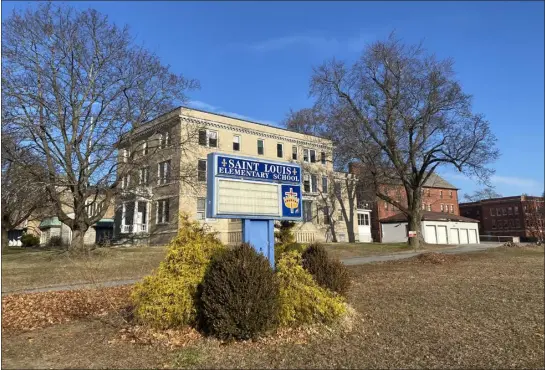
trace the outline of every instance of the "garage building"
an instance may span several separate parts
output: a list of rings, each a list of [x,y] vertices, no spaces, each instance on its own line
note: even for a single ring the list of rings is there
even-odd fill
[[[431,244],[476,244],[480,243],[478,221],[469,218],[447,213],[422,211],[422,232],[425,242]],[[408,238],[408,225],[407,218],[404,214],[400,213],[380,220],[381,224],[382,238],[382,243],[403,242],[407,242]]]

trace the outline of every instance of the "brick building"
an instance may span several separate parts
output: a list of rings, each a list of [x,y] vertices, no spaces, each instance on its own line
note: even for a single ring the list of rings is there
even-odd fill
[[[454,186],[436,174],[432,174],[425,183],[422,189],[422,210],[429,212],[448,213],[454,215],[460,215],[458,203],[458,189]],[[391,217],[400,213],[399,209],[392,204],[380,199],[371,191],[365,188],[365,185],[361,185],[357,192],[358,208],[371,209],[371,233],[374,242],[382,242],[383,237],[380,224],[381,220]],[[401,185],[384,185],[383,191],[390,197],[405,205],[407,204],[405,190]],[[356,164],[351,164],[350,168],[350,172],[360,178],[364,178],[365,174],[361,167]]]
[[[523,241],[539,239],[543,239],[544,227],[544,197],[539,197],[522,195],[517,196],[489,199],[479,201],[460,204],[460,211],[463,216],[479,220],[479,230],[481,235],[502,236],[518,236]]]

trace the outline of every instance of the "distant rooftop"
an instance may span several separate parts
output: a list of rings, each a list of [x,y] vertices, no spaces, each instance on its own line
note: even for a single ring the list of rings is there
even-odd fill
[[[423,211],[421,215],[421,221],[446,221],[469,222],[480,222],[477,220],[473,219],[448,213],[439,212]],[[407,222],[408,220],[406,215],[402,213],[397,214],[380,220],[381,223],[388,223]]]

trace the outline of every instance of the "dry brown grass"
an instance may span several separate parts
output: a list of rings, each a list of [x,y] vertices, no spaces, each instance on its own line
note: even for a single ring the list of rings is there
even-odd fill
[[[324,246],[330,255],[336,258],[343,259],[347,258],[372,256],[394,254],[408,252],[414,252],[414,249],[405,243],[394,243],[390,244],[374,243],[329,243],[324,245]],[[453,248],[456,246],[450,245],[423,245],[418,251],[434,251]]]
[[[119,336],[119,329],[100,322],[87,320],[57,325],[31,332],[3,335],[2,367],[87,367],[134,368],[170,366],[212,368],[346,368],[544,368],[544,285],[543,248],[499,248],[430,264],[430,256],[406,261],[349,267],[353,277],[353,286],[349,295],[349,302],[359,314],[350,324],[351,330],[334,331],[297,341],[222,344],[212,339],[200,339],[180,349],[111,340]]]
[[[103,248],[92,251],[89,255],[73,256],[61,251],[49,250],[42,251],[28,250],[9,251],[2,254],[2,292],[12,292],[21,290],[67,284],[84,283],[93,283],[97,282],[140,278],[150,273],[164,257],[166,252],[166,247],[128,247],[126,248]]]

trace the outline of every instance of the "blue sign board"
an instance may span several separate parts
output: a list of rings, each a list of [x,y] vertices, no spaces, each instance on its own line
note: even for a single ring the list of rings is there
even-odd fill
[[[209,153],[207,160],[207,218],[273,219],[298,221],[302,219],[302,212],[301,183],[302,179],[301,166],[295,163],[279,162],[254,158],[215,153]]]
[[[301,183],[301,171],[299,166],[275,162],[254,160],[246,158],[218,155],[216,164],[218,176],[230,176],[234,177],[258,180],[287,183]]]

